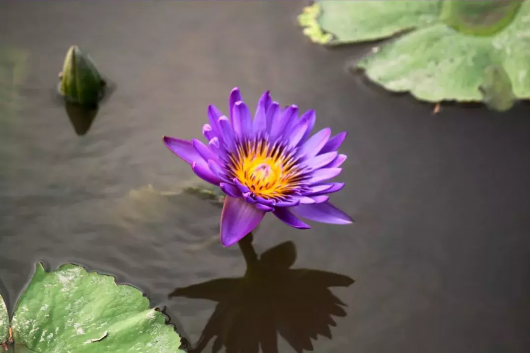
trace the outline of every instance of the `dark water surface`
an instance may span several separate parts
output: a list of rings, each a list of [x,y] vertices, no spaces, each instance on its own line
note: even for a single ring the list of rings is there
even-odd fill
[[[193,197],[168,195],[197,180],[186,164],[166,150],[160,139],[165,134],[189,139],[200,135],[210,102],[225,110],[230,89],[239,85],[245,99],[254,105],[262,91],[270,89],[276,101],[318,111],[317,129],[330,125],[334,132],[350,131],[341,151],[349,156],[340,179],[348,185],[331,200],[357,220],[353,226],[315,225],[312,230],[296,231],[268,216],[254,236],[253,248],[260,254],[286,241],[293,241],[263,256],[281,273],[266,274],[242,292],[244,298],[278,287],[271,298],[249,301],[234,326],[235,338],[250,340],[244,328],[257,327],[269,336],[267,352],[274,352],[270,328],[277,329],[299,348],[313,332],[324,332],[330,313],[341,314],[326,285],[356,283],[332,291],[346,306],[347,317],[335,318],[338,326],[331,329],[332,340],[321,337],[313,344],[317,352],[412,353],[528,352],[530,319],[530,119],[528,106],[518,105],[510,114],[498,114],[479,108],[444,107],[439,115],[432,115],[432,106],[416,102],[408,96],[392,96],[374,89],[343,70],[346,59],[362,54],[367,47],[331,51],[309,43],[295,23],[304,2],[80,2],[53,1],[40,2],[2,1],[0,5],[0,98],[0,291],[12,308],[39,259],[52,269],[64,262],[75,262],[112,275],[143,290],[155,305],[165,306],[182,334],[195,344],[214,310],[214,301],[167,296],[175,289],[223,277],[242,277],[247,267],[238,246],[226,249],[212,239],[218,232],[219,209]],[[86,136],[77,136],[63,106],[54,101],[53,92],[66,50],[73,43],[88,51],[104,73],[117,83],[117,90],[99,112]],[[221,293],[230,289],[230,281],[187,295],[223,300]],[[294,246],[298,255],[292,268],[311,268],[310,281],[292,279],[287,267],[294,261]],[[281,323],[266,320],[267,312],[262,306],[285,316]],[[284,339],[279,339],[279,352],[294,352]],[[219,306],[227,316],[237,300]],[[295,315],[308,325],[300,328]]]

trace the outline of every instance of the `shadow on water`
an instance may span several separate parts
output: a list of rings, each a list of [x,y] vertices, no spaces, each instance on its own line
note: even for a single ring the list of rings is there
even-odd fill
[[[184,297],[198,299],[206,299],[218,302],[214,311],[207,323],[195,348],[189,352],[202,352],[215,336],[212,352],[219,352],[224,345],[227,352],[240,353],[259,353],[260,347],[264,353],[278,353],[277,332],[299,353],[313,350],[311,339],[316,340],[319,335],[332,339],[330,326],[337,326],[333,317],[346,317],[345,304],[331,292],[330,287],[348,287],[355,281],[344,275],[312,269],[291,269],[297,258],[295,245],[290,241],[279,244],[258,256],[252,244],[253,238],[251,233],[238,243],[243,254],[247,267],[245,274],[242,278],[221,278],[174,290],[168,297]]]

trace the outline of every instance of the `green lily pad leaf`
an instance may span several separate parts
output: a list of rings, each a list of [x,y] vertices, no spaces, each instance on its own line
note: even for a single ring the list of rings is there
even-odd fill
[[[138,289],[127,285],[117,285],[113,277],[87,271],[81,267],[69,264],[62,266],[54,271],[48,272],[38,263],[36,272],[17,305],[12,322],[12,326],[16,352],[59,353],[75,352],[80,353],[104,352],[127,353],[137,352],[170,353],[181,353],[179,336],[172,327],[165,324],[166,317],[158,310],[149,308],[149,302]]]
[[[364,69],[369,78],[389,90],[399,92],[409,91],[420,100],[435,102],[445,100],[468,101],[482,101],[484,97],[481,91],[484,87],[484,82],[502,78],[500,73],[505,73],[504,81],[495,86],[503,91],[512,90],[515,97],[519,99],[530,98],[530,82],[528,78],[530,67],[530,50],[526,44],[530,37],[530,23],[526,19],[530,14],[530,2],[526,1],[520,8],[511,24],[492,36],[475,35],[475,36],[464,34],[445,24],[441,23],[415,31],[398,39],[357,63],[357,67]],[[492,93],[493,82],[486,82],[486,90]],[[497,67],[496,74],[488,73],[487,67]],[[487,103],[492,103],[491,96],[486,97]],[[487,73],[490,78],[484,78]]]
[[[367,76],[373,81],[394,92],[405,92],[410,91],[417,99],[434,102],[445,100],[480,101],[482,96],[478,88],[482,84],[484,71],[494,61],[491,42],[488,38],[464,36],[442,23],[434,26],[418,30],[382,47],[379,51],[363,59],[357,63],[357,67],[364,69]]]
[[[7,308],[5,304],[1,295],[0,296],[0,343],[7,341],[9,334],[9,318]]]
[[[440,13],[440,3],[436,1],[333,1],[326,0],[316,2],[313,6],[307,7],[298,19],[301,26],[305,28],[303,32],[315,42],[322,44],[344,44],[381,39],[412,29],[424,27],[437,21]]]
[[[319,25],[312,30],[335,35],[330,44],[349,43],[388,37],[399,32],[410,31],[391,42],[374,49],[370,54],[352,66],[362,69],[371,80],[391,91],[398,92],[409,92],[418,99],[431,102],[438,102],[446,100],[477,102],[483,102],[493,109],[503,111],[511,108],[517,99],[530,99],[530,47],[528,43],[530,39],[530,1],[513,0],[447,1],[434,2],[422,1],[317,1],[318,13],[313,10],[313,22]],[[306,18],[304,24],[312,22]]]

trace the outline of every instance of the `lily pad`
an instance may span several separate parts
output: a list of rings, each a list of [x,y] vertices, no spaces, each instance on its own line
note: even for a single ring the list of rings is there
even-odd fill
[[[127,285],[117,285],[113,277],[92,272],[88,272],[83,268],[69,263],[53,271],[47,273],[39,262],[33,278],[18,302],[12,322],[15,352],[62,353],[72,352],[81,353],[103,352],[126,353],[138,352],[169,353],[183,353],[180,349],[181,340],[173,328],[165,323],[166,317],[156,309],[149,308],[149,302],[138,289]]]
[[[484,102],[493,109],[504,110],[513,104],[510,100],[530,98],[530,11],[530,1],[508,1],[441,1],[435,2],[403,1],[319,1],[315,5],[319,10],[315,20],[319,31],[334,37],[327,44],[343,44],[392,37],[395,33],[407,32],[389,43],[376,48],[367,56],[353,64],[352,68],[362,68],[371,80],[391,91],[398,92],[409,92],[419,100],[434,102],[447,100]],[[302,25],[311,21],[301,15]]]
[[[1,295],[0,296],[0,343],[6,342],[8,338],[9,320],[8,312],[5,304]]]

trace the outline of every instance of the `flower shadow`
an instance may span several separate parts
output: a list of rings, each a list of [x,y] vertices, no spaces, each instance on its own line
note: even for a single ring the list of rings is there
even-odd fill
[[[332,339],[330,327],[336,325],[334,317],[346,317],[345,304],[331,292],[330,287],[349,287],[355,280],[343,275],[312,269],[291,269],[297,257],[295,245],[289,241],[280,244],[257,256],[252,244],[252,233],[238,243],[245,259],[247,267],[245,275],[240,278],[221,278],[174,290],[168,297],[181,297],[206,299],[218,302],[214,312],[209,319],[195,348],[188,351],[197,353],[203,351],[215,336],[212,352],[219,352],[224,346],[229,353],[258,353],[261,349],[263,353],[279,353],[277,337],[278,332],[298,353],[314,350],[311,339],[316,340],[319,335]]]

